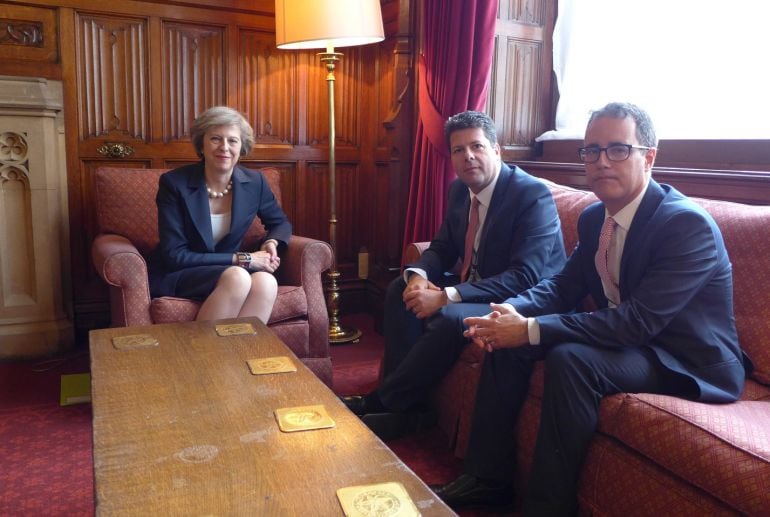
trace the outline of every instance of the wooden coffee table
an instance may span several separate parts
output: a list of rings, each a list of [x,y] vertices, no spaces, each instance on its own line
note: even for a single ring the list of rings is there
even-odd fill
[[[102,515],[343,515],[335,490],[349,486],[399,481],[423,515],[451,515],[455,514],[349,410],[275,335],[255,318],[94,330],[90,335],[96,511]],[[335,422],[334,428],[285,433],[279,429],[274,413],[275,409],[322,404]],[[287,355],[298,368],[295,372],[253,376],[246,360]],[[255,334],[220,337],[215,325],[251,323]]]

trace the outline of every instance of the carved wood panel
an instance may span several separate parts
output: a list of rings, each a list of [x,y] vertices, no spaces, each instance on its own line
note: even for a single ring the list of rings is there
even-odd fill
[[[162,83],[163,87],[163,136],[165,142],[189,139],[189,129],[197,115],[211,106],[226,104],[224,28],[166,22],[163,27]]]
[[[81,14],[77,18],[77,32],[76,36],[80,134],[83,139],[106,137],[145,139],[148,131],[148,103],[146,70],[147,64],[147,23],[145,19]]]
[[[2,3],[0,7],[0,60],[18,60],[31,61],[39,63],[55,63],[58,57],[58,42],[56,36],[57,29],[56,18],[56,13],[55,9],[13,5]]]
[[[297,112],[297,97],[298,53],[275,49],[275,34],[242,29],[240,33],[238,88],[239,102],[244,114],[253,126],[256,143],[288,144],[296,141],[297,134],[295,116]]]
[[[504,120],[498,122],[502,130],[503,138],[500,143],[502,147],[513,148],[526,148],[532,145],[533,141],[542,131],[543,126],[538,108],[543,93],[540,88],[542,81],[542,43],[511,38],[499,43],[505,46],[501,54],[507,58],[503,97],[506,101],[506,107]]]
[[[499,6],[499,18],[503,20],[510,20],[537,26],[543,26],[545,22],[545,6],[546,2],[543,0],[501,0]]]
[[[329,184],[328,163],[309,163],[300,173],[299,180],[306,195],[302,201],[301,211],[298,211],[298,222],[301,226],[304,234],[329,242],[330,189]],[[336,168],[336,213],[338,221],[336,227],[338,263],[352,262],[358,251],[357,240],[354,235],[354,227],[356,223],[356,208],[360,205],[355,190],[355,178],[357,174],[357,167],[352,164],[338,162]]]
[[[335,145],[355,147],[359,145],[359,121],[361,76],[363,67],[361,61],[361,48],[347,47],[336,51],[344,54],[336,64],[334,75],[335,103]],[[308,118],[307,141],[309,145],[328,145],[328,92],[326,67],[320,61],[318,56],[312,54],[307,78]]]

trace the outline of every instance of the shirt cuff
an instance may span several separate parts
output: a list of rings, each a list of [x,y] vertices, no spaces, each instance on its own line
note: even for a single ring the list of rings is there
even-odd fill
[[[444,288],[449,303],[458,303],[462,302],[461,296],[456,288],[452,286],[449,286]]]
[[[538,321],[534,318],[527,318],[527,324],[528,336],[530,345],[540,345],[540,330]]]
[[[403,278],[404,280],[408,285],[409,279],[409,274],[412,273],[417,274],[423,278],[427,280],[428,278],[426,271],[420,268],[406,268],[403,274]]]

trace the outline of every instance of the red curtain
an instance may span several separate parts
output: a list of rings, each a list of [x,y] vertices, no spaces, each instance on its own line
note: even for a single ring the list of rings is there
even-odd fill
[[[493,55],[498,0],[423,0],[423,52],[419,65],[419,107],[405,228],[404,248],[411,242],[430,240],[437,231],[444,216],[448,185],[456,177],[452,168],[443,134],[443,125],[449,116],[470,109],[483,111],[487,95]]]

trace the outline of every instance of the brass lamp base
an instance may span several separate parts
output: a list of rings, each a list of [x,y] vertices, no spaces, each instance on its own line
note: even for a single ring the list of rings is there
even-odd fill
[[[344,328],[337,325],[329,328],[329,342],[332,344],[338,344],[352,342],[358,342],[363,332],[355,328]]]
[[[328,274],[330,281],[328,292],[327,306],[329,310],[329,340],[330,344],[337,344],[351,342],[357,342],[363,333],[359,330],[354,328],[348,329],[343,328],[339,322],[339,289],[337,283],[340,274],[334,267]]]

